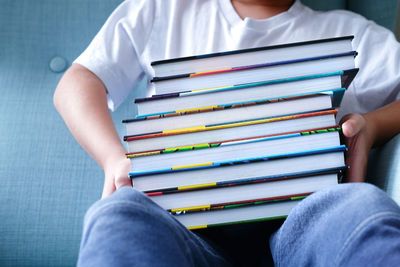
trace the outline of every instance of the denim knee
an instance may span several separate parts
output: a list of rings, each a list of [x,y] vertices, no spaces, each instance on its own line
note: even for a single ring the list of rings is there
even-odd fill
[[[78,264],[80,266],[86,266],[90,263],[93,266],[192,266],[197,264],[201,266],[221,266],[226,263],[224,259],[216,253],[212,247],[188,230],[181,224],[144,194],[132,188],[126,187],[118,190],[110,196],[94,204],[86,214]]]
[[[354,244],[360,245],[361,240],[366,243],[365,251],[372,247],[379,251],[375,244],[385,244],[387,235],[381,233],[383,223],[396,226],[388,228],[400,239],[399,225],[400,209],[395,202],[388,197],[385,193],[373,185],[362,183],[352,183],[333,186],[319,191],[311,195],[294,208],[283,225],[270,239],[271,249],[276,265],[289,266],[299,265],[336,266],[338,262],[345,263],[349,256],[354,256],[353,259],[360,260],[360,255],[367,257],[358,250]],[[369,234],[369,239],[364,238],[363,234],[366,230]],[[352,251],[352,255],[344,252]]]
[[[346,213],[352,210],[358,213],[364,211],[366,215],[382,211],[389,211],[400,212],[399,206],[383,191],[374,185],[367,183],[346,183],[324,189],[314,195],[315,200],[322,202],[334,201],[340,203],[337,208],[343,209]],[[311,197],[310,200],[314,200]]]
[[[131,187],[126,186],[116,191],[111,195],[106,198],[99,200],[92,205],[86,213],[85,218],[86,218],[99,211],[101,209],[103,213],[108,211],[104,208],[110,205],[116,205],[128,202],[133,203],[140,204],[149,208],[153,208],[160,209],[151,199],[141,192]],[[132,205],[132,208],[138,207],[136,205]]]

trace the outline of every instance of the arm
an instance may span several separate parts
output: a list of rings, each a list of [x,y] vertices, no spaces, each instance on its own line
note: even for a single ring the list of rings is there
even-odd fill
[[[359,182],[364,181],[365,178],[369,152],[372,147],[384,144],[397,134],[400,133],[400,99],[394,102],[374,111],[362,115],[358,114],[350,114],[345,116],[342,120],[343,133],[346,138],[346,144],[349,150],[347,154],[346,164],[350,166],[350,170],[347,174],[347,179],[351,182]]]
[[[54,104],[57,110],[60,114],[74,137],[84,149],[103,169],[105,173],[105,179],[102,198],[109,195],[117,189],[123,186],[131,185],[131,180],[127,177],[130,170],[130,162],[125,156],[126,152],[117,133],[107,106],[107,92],[105,86],[97,76],[81,65],[73,64],[67,71],[62,78],[59,83],[54,94]]]

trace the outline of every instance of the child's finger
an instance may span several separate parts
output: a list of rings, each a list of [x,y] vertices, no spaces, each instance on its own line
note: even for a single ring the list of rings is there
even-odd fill
[[[122,175],[120,176],[115,178],[115,185],[116,189],[118,189],[125,186],[129,186],[132,187],[132,182],[130,178],[128,178],[130,177],[126,175]]]
[[[104,187],[103,188],[102,199],[112,194],[116,189],[113,179],[105,179]]]
[[[351,114],[347,116],[342,120],[342,130],[344,135],[348,138],[354,137],[356,135],[362,130],[365,125],[365,119],[359,114]]]

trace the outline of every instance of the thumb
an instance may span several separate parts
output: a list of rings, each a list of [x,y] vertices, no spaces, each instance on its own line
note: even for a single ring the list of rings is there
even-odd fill
[[[105,179],[103,190],[102,197],[101,197],[102,199],[112,194],[116,189],[114,183],[112,179]]]
[[[354,137],[356,135],[362,130],[365,125],[365,119],[359,114],[350,114],[346,116],[341,120],[343,134],[348,138]]]

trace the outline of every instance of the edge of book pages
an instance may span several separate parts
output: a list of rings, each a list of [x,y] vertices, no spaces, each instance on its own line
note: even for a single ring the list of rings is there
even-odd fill
[[[233,221],[220,223],[201,225],[189,226],[185,227],[190,230],[196,230],[210,228],[226,226],[232,225],[252,223],[268,221],[283,219],[286,219],[288,215],[283,215],[281,216],[265,217],[261,218],[244,220]],[[247,206],[262,205],[266,205],[275,203],[279,203],[291,201],[299,201],[307,197],[309,195],[305,195],[301,196],[301,195],[297,196],[293,195],[295,196],[288,196],[288,197],[284,199],[280,199],[272,200],[271,202],[267,203],[263,203],[263,201],[258,201],[246,204],[230,204],[232,205],[222,207],[218,209],[212,210],[215,211],[233,208],[239,208]],[[174,216],[178,216],[173,214],[172,214]]]
[[[171,215],[176,216],[184,216],[191,213],[196,212],[209,212],[247,207],[257,205],[265,205],[290,201],[301,200],[312,194],[314,192],[307,192],[307,193],[291,195],[275,197],[242,201],[237,202],[223,203],[202,206],[189,208],[185,210],[181,209],[167,210]],[[287,215],[281,216],[267,217],[255,219],[234,221],[214,224],[192,226],[186,227],[191,230],[207,228],[245,223],[256,222],[271,220],[282,219],[287,217]]]
[[[131,179],[141,176],[151,175],[176,172],[196,170],[198,169],[215,168],[240,164],[247,164],[255,162],[276,160],[281,159],[298,157],[310,155],[342,151],[343,152],[347,150],[346,145],[340,145],[338,146],[325,148],[312,150],[307,150],[298,152],[279,154],[264,156],[249,158],[233,160],[226,161],[212,162],[205,163],[193,165],[180,166],[168,168],[153,170],[134,172],[130,172],[129,175]]]
[[[302,200],[314,192],[305,192],[299,194],[279,196],[265,198],[249,199],[245,200],[211,204],[205,205],[169,209],[165,210],[174,216],[183,216],[195,213],[203,213],[216,212],[227,209],[233,209],[250,207],[256,205],[267,205],[280,203],[289,201]],[[343,165],[342,167],[333,168],[289,174],[285,176],[278,177],[278,175],[269,177],[259,178],[260,180],[247,181],[247,183],[254,183],[267,182],[286,179],[304,178],[311,179],[315,176],[321,175],[336,174],[340,184],[343,173],[348,167]],[[192,230],[204,228],[216,227],[244,223],[257,222],[271,220],[283,219],[287,217],[287,215],[283,215],[281,216],[268,216],[260,218],[244,220],[240,220],[211,224],[187,226],[188,229]],[[162,193],[155,194],[147,193],[148,196],[154,196],[162,194]],[[226,184],[225,186],[235,186]],[[203,189],[194,189],[198,191]],[[211,188],[203,188],[207,190]],[[163,192],[164,195],[167,192]],[[176,193],[175,191],[170,193]]]
[[[225,146],[237,145],[242,144],[258,142],[295,137],[309,135],[325,133],[338,131],[339,133],[342,130],[340,126],[336,125],[337,126],[319,128],[306,130],[297,131],[280,133],[267,135],[236,139],[219,141],[217,142],[204,143],[185,146],[166,148],[148,151],[135,152],[131,153],[126,153],[127,158],[131,158],[164,154],[183,152],[194,150],[205,149],[210,149]]]
[[[291,101],[299,99],[309,98],[321,95],[330,95],[331,97],[332,107],[334,108],[338,107],[345,92],[346,88],[338,88],[336,89],[332,89],[309,93],[291,95],[280,97],[264,99],[248,101],[232,103],[220,105],[211,106],[188,109],[183,110],[169,111],[142,115],[138,115],[135,119],[127,119],[122,121],[122,123],[128,123],[141,121],[146,120],[160,119],[173,117],[178,116],[182,116],[200,113],[210,112],[223,110],[230,109],[239,109],[245,107],[261,105],[287,101]]]
[[[159,77],[154,77],[149,81],[153,83],[179,79],[190,78],[195,78],[200,76],[204,76],[220,74],[228,72],[239,72],[245,70],[255,69],[276,66],[286,65],[300,63],[305,62],[316,61],[326,59],[342,57],[351,56],[356,57],[358,53],[355,51],[349,51],[351,52],[338,53],[320,56],[312,57],[281,61],[264,63],[262,64],[249,65],[245,66],[240,66],[223,69],[217,70],[211,70],[202,72],[181,74],[169,76]]]
[[[281,44],[254,48],[240,49],[228,51],[214,53],[210,53],[192,56],[174,58],[162,60],[159,60],[151,62],[151,66],[157,66],[155,65],[165,64],[173,62],[184,61],[203,58],[212,57],[217,57],[227,55],[244,53],[253,52],[264,50],[269,50],[273,49],[289,47],[303,45],[315,44],[319,43],[335,41],[340,40],[344,40],[348,39],[350,40],[354,39],[354,36],[350,35],[349,36],[337,37],[312,40],[308,41],[296,42]]]
[[[235,90],[239,89],[243,89],[265,85],[270,85],[274,84],[283,83],[294,82],[304,80],[314,79],[331,76],[339,75],[343,76],[345,73],[345,71],[337,71],[335,72],[321,73],[319,74],[307,75],[292,77],[281,79],[276,79],[256,82],[246,83],[227,86],[223,87],[207,88],[196,90],[191,90],[172,93],[162,94],[156,94],[149,97],[141,98],[136,98],[134,103],[138,103],[163,99],[170,98],[183,97],[192,95],[213,93],[215,92]]]
[[[287,120],[298,119],[307,117],[320,116],[322,115],[337,114],[337,109],[329,109],[327,110],[320,110],[312,112],[308,112],[292,114],[274,116],[249,120],[232,122],[228,123],[224,123],[209,125],[204,125],[193,127],[180,129],[176,129],[135,135],[124,136],[123,140],[128,142],[136,140],[166,136],[206,131],[217,130],[221,129],[239,127],[258,124],[264,123],[268,123]]]
[[[357,67],[353,69],[345,70],[340,71],[300,76],[281,79],[270,80],[257,82],[240,84],[214,88],[208,88],[196,90],[176,92],[176,93],[161,94],[143,98],[136,98],[134,102],[138,103],[157,100],[169,98],[183,97],[188,96],[199,94],[204,94],[223,91],[232,90],[244,89],[252,87],[274,84],[290,82],[294,82],[303,80],[320,78],[325,77],[337,75],[342,75],[342,87],[347,88],[350,84],[359,70]]]
[[[191,191],[206,190],[218,188],[244,185],[256,183],[272,182],[274,181],[287,180],[299,178],[311,177],[323,174],[327,174],[338,173],[342,174],[342,172],[348,169],[348,166],[345,165],[338,167],[321,169],[306,171],[291,173],[285,173],[281,174],[241,179],[232,181],[233,180],[228,180],[219,182],[204,184],[199,184],[187,186],[162,188],[158,189],[144,191],[142,192],[149,196],[154,196]],[[337,178],[340,183],[341,180],[341,176]],[[186,207],[181,209],[186,210]]]

